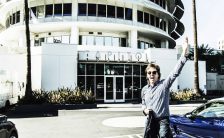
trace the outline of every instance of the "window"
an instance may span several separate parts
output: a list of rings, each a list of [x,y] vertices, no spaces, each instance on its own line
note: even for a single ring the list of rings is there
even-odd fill
[[[54,7],[54,16],[62,16],[62,4],[55,4]]]
[[[56,36],[58,37],[54,37],[53,42],[56,43],[61,43],[61,36]]]
[[[53,43],[54,41],[53,42],[53,37],[48,37],[47,39],[47,43]]]
[[[150,15],[150,24],[153,26],[155,26],[155,16],[154,15]]]
[[[105,46],[112,46],[112,37],[105,37]]]
[[[80,90],[85,90],[85,76],[78,76],[78,80],[77,83],[78,81],[78,86]]]
[[[111,18],[115,18],[115,7],[113,6],[108,5],[107,8],[107,17]]]
[[[16,20],[16,14],[15,13],[11,16],[13,17],[12,24],[15,24]]]
[[[100,36],[96,36],[95,41],[97,46],[98,45],[103,46],[104,44],[104,37]]]
[[[143,12],[141,11],[137,11],[137,16],[138,14],[137,18],[138,22],[142,22],[143,24]]]
[[[79,63],[78,66],[78,75],[85,75],[85,68],[86,64]]]
[[[144,49],[145,48],[145,44],[142,40],[140,44],[140,49]]]
[[[161,18],[160,21],[161,19],[160,24],[160,29],[164,30],[163,29],[163,20]]]
[[[159,19],[160,18],[156,17],[156,27],[159,27]]]
[[[124,8],[122,7],[117,7],[117,18],[125,19],[124,18]]]
[[[128,20],[132,20],[132,9],[129,8],[125,8],[125,19]]]
[[[78,6],[78,15],[81,16],[86,16],[87,10],[87,5],[83,3],[79,3]]]
[[[148,13],[144,13],[144,23],[149,24],[149,14]]]
[[[120,39],[121,43],[120,42],[121,46],[120,44],[121,47],[126,47],[127,45],[126,38],[122,38]]]
[[[95,68],[95,64],[86,64],[86,75],[94,75],[94,70],[95,70],[94,66]]]
[[[35,18],[37,16],[36,11],[36,7],[32,7],[30,10],[30,19]],[[35,17],[34,18],[34,16],[35,16]]]
[[[141,49],[141,42],[142,41],[138,40],[138,49]]]
[[[106,5],[104,5],[98,4],[98,17],[106,17]]]
[[[82,36],[81,43],[83,45],[87,45],[87,36]]]
[[[63,4],[63,16],[71,16],[72,14],[72,4],[70,3],[65,3],[67,4]]]
[[[166,22],[164,20],[163,24],[164,22],[164,28],[163,28],[165,32],[166,30]]]
[[[20,11],[17,11],[16,14],[16,23],[20,22]]]
[[[88,16],[96,16],[96,4],[88,4]]]
[[[44,41],[45,43],[45,38],[41,38],[39,39],[40,43],[40,47]]]
[[[43,18],[44,16],[44,6],[38,6],[37,9],[37,17],[39,18]]]
[[[67,44],[71,43],[70,42],[70,36],[62,36],[62,43]]]
[[[87,44],[88,45],[94,45],[94,36],[86,36],[87,38],[87,42],[86,40]]]
[[[104,76],[96,76],[96,99],[104,99]],[[103,73],[103,70],[102,71]]]
[[[53,5],[52,4],[50,5],[46,5],[45,10],[46,14],[45,12],[45,17],[51,17],[53,14]]]
[[[39,39],[37,37],[34,41],[34,46],[39,46]]]
[[[9,23],[12,24],[12,16],[10,15],[9,19]]]
[[[132,75],[132,65],[125,65],[125,75]]]
[[[146,42],[145,45],[145,49],[148,49],[149,47],[149,43]]]
[[[96,75],[104,75],[104,64],[96,64]]]
[[[163,8],[166,9],[166,0],[163,0]]]
[[[9,17],[6,21],[6,28],[8,28],[10,26]]]
[[[119,46],[119,38],[113,38],[112,41],[112,45],[115,46]]]
[[[133,65],[133,75],[140,75],[140,66],[138,65]]]

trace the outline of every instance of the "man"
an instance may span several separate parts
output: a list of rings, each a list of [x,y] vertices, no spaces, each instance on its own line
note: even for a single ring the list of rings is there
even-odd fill
[[[170,125],[169,118],[170,114],[169,109],[169,98],[170,90],[169,90],[176,78],[180,73],[183,67],[187,60],[186,56],[187,57],[189,53],[188,46],[188,39],[187,37],[182,47],[182,54],[176,65],[174,69],[169,75],[166,79],[160,80],[161,75],[159,66],[155,64],[149,64],[145,70],[148,83],[142,90],[142,105],[143,113],[148,116],[148,119],[153,117],[153,130],[152,135],[156,135],[155,134],[161,138],[170,138],[172,137],[172,133],[170,129]],[[147,130],[147,125],[146,128]]]

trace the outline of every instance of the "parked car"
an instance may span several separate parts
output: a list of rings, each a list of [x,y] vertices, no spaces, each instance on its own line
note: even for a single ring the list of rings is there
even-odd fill
[[[223,98],[219,98],[211,100],[204,104],[200,106],[191,112],[187,113],[183,115],[171,115],[170,117],[170,121],[172,132],[173,130],[174,137],[181,138],[224,138],[224,96]]]
[[[10,121],[7,120],[7,116],[3,115],[0,115],[0,138],[18,138],[18,133],[14,123]]]

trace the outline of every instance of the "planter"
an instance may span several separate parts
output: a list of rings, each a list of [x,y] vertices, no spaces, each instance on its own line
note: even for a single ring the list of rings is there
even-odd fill
[[[37,105],[33,104],[31,105],[20,105],[16,106],[7,112],[7,116],[10,117],[45,117],[54,116],[58,116],[58,110],[71,110],[84,109],[88,109],[95,108],[98,106],[95,104],[62,104],[64,105],[56,104],[45,104]]]

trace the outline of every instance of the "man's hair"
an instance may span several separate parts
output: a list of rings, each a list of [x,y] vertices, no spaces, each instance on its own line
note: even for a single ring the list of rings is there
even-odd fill
[[[158,65],[154,63],[149,63],[151,64],[148,64],[145,70],[146,76],[147,74],[147,72],[149,68],[155,68],[159,76],[158,78],[160,79],[161,76],[160,69],[159,65]]]

